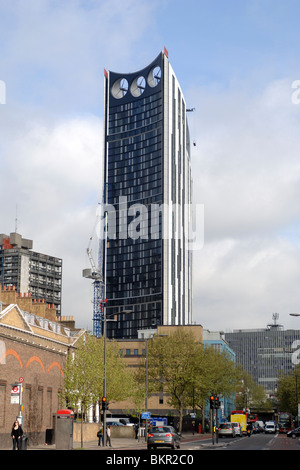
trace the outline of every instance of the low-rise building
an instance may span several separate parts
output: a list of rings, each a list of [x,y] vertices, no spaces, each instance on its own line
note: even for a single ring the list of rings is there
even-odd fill
[[[63,385],[63,369],[67,355],[76,347],[86,330],[73,330],[65,326],[63,317],[57,317],[55,309],[42,301],[36,301],[28,295],[18,295],[15,289],[5,289],[0,286],[0,447],[5,448],[10,444],[10,434],[13,423],[18,416],[22,422],[24,430],[31,440],[41,443],[45,442],[46,430],[53,428],[53,416],[60,407],[59,393]],[[19,393],[14,393],[13,388],[17,383],[22,389],[21,401]],[[67,317],[68,322],[73,320]]]

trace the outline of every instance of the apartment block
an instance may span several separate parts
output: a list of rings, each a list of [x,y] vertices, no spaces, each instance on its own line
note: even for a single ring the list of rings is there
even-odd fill
[[[15,288],[16,292],[20,294],[25,293],[30,293],[31,297],[38,300],[44,300],[46,304],[54,305],[57,315],[61,315],[62,274],[62,259],[33,251],[33,241],[28,239],[23,238],[20,234],[14,232],[9,235],[4,234],[0,234],[0,284],[8,288]]]

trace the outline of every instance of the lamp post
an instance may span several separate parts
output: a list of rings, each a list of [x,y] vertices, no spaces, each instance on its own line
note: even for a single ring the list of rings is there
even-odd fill
[[[152,335],[145,338],[146,348],[146,371],[145,390],[145,409],[147,413],[148,411],[148,343],[149,339],[153,339],[155,337],[166,337],[169,335],[165,334],[159,334],[153,335],[152,333]],[[148,427],[148,419],[146,419],[145,434],[145,441],[147,441]]]
[[[297,425],[299,425],[299,412],[298,407],[299,409],[298,402],[298,382],[297,378],[296,369],[295,370],[295,379],[296,391],[295,389],[296,397],[296,404],[297,412]],[[300,313],[291,313],[288,315],[295,317],[300,317]]]
[[[103,445],[105,448],[106,444],[106,414],[108,406],[107,397],[106,395],[107,391],[107,346],[106,348],[107,340],[107,321],[116,321],[118,320],[111,319],[107,319],[106,310],[106,298],[103,302],[103,313],[104,311],[103,318],[103,327],[104,349],[104,374],[103,391],[103,395],[104,401],[102,398],[103,424]],[[132,313],[132,310],[125,310],[120,313]]]

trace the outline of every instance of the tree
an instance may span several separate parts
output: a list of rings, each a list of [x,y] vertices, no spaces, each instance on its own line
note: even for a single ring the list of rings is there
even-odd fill
[[[196,340],[192,333],[179,329],[167,337],[154,337],[148,344],[148,388],[149,394],[163,390],[168,399],[168,403],[178,411],[179,417],[179,429],[182,429],[183,409],[197,407],[203,410],[206,401],[212,392],[223,395],[231,395],[235,393],[239,377],[235,364],[225,353],[221,353],[212,347],[205,347]],[[138,372],[137,376],[140,389],[145,389],[145,363],[143,363]]]
[[[240,368],[240,380],[238,385],[236,399],[237,409],[245,409],[249,408],[264,409],[268,409],[270,405],[267,401],[265,392],[264,387],[257,384],[254,380],[251,374],[248,373]]]
[[[300,390],[300,364],[295,366],[295,369],[288,374],[285,375],[283,374],[279,376],[278,384],[277,397],[279,401],[280,405],[280,410],[283,411],[289,412],[295,416],[298,416],[299,388]]]
[[[179,429],[181,432],[182,424],[183,410],[189,401],[189,396],[198,350],[202,347],[195,340],[191,334],[179,329],[168,337],[156,337],[149,342],[148,357],[149,392],[157,392],[163,389],[168,398],[168,403],[179,411]]]
[[[89,407],[101,401],[103,395],[104,383],[104,338],[99,339],[94,336],[86,335],[83,341],[74,354],[70,355],[67,359],[64,370],[64,384],[61,396],[66,403],[66,405],[74,410],[80,410],[83,416]],[[125,399],[129,396],[132,385],[132,375],[128,370],[124,360],[120,357],[118,344],[113,341],[107,341],[106,354],[106,368],[107,398],[108,402]],[[81,431],[81,445],[83,442],[83,434]]]

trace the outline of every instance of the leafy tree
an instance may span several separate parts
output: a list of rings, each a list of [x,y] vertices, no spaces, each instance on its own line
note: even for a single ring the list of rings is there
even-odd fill
[[[295,416],[299,415],[298,414],[298,406],[300,394],[300,364],[295,367],[295,369],[288,374],[284,375],[282,373],[279,377],[278,384],[277,397],[279,401],[280,405],[280,410],[289,412]]]
[[[236,397],[237,409],[255,408],[258,409],[267,409],[271,406],[266,399],[265,391],[263,386],[258,385],[254,380],[251,374],[250,374],[245,371],[240,367],[240,380],[238,385]]]
[[[75,353],[68,357],[64,369],[64,384],[61,396],[69,407],[75,410],[80,410],[82,414],[86,413],[87,409],[98,402],[100,404],[104,388],[104,338],[99,339],[93,336],[86,335],[84,341],[79,346]],[[118,344],[113,341],[107,341],[106,350],[106,382],[107,398],[109,402],[123,400],[129,396],[133,381],[132,376],[123,359],[120,357]],[[84,438],[81,432],[81,441]]]
[[[148,352],[148,357],[149,393],[163,389],[168,398],[168,403],[179,411],[179,430],[181,431],[182,424],[183,410],[187,405],[195,368],[195,363],[198,349],[201,347],[190,334],[181,330],[177,330],[176,332],[167,337],[157,337],[149,341]]]
[[[194,406],[203,409],[209,396],[212,392],[224,395],[229,395],[235,392],[238,376],[234,363],[227,355],[216,350],[212,347],[206,348],[196,340],[192,333],[182,330],[177,330],[168,337],[155,337],[148,344],[148,374],[149,394],[160,391],[163,387],[164,392],[168,398],[168,403],[179,412],[179,427],[181,431],[182,425],[183,410]],[[145,379],[144,364],[138,373],[140,385]]]

